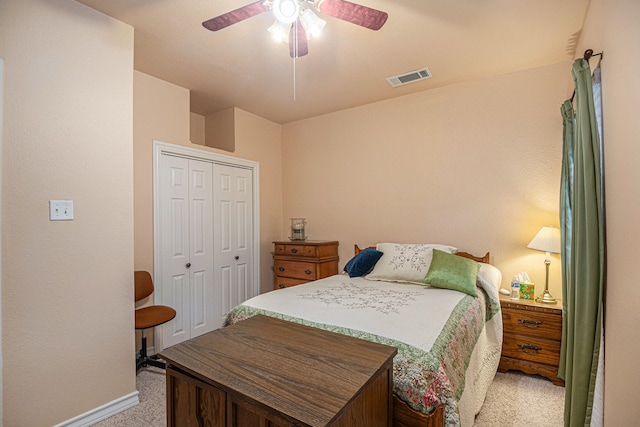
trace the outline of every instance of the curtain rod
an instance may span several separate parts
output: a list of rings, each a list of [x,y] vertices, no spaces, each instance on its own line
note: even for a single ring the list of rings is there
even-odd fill
[[[603,52],[598,53],[594,54],[592,49],[586,49],[582,58],[588,61],[594,56],[600,56],[601,61],[603,58]],[[575,88],[569,102],[573,103],[573,102],[575,95]]]

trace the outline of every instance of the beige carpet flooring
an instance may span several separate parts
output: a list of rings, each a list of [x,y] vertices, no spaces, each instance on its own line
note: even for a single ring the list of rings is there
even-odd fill
[[[564,388],[555,386],[547,380],[534,376],[509,372],[504,374],[497,373],[487,395],[481,411],[477,417],[474,427],[563,427]],[[96,427],[166,427],[165,396],[165,380],[164,371],[154,368],[147,368],[140,371],[137,376],[137,389],[139,393],[140,404],[121,413],[95,424]]]
[[[480,413],[476,417],[474,427],[563,427],[565,388],[553,385],[550,381],[540,377],[527,375],[515,372],[506,373],[498,373],[489,389]]]

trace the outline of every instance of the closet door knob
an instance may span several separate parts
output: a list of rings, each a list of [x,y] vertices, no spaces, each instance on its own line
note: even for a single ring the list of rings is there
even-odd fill
[[[239,256],[235,256],[235,260],[239,260]]]
[[[191,263],[187,263],[186,266],[186,268],[190,268],[191,267]]]

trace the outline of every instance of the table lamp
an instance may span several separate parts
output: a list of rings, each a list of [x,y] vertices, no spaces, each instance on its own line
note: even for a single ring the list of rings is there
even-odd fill
[[[542,295],[536,298],[536,302],[551,304],[555,304],[557,302],[555,298],[552,297],[548,290],[549,278],[549,269],[551,262],[550,257],[550,253],[560,253],[561,244],[560,229],[552,226],[543,226],[529,243],[526,247],[539,251],[546,252],[545,267],[546,265],[546,274],[545,289]]]

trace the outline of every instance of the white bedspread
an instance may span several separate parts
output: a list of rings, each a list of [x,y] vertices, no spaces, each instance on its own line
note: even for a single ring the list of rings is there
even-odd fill
[[[394,361],[394,392],[418,411],[428,412],[441,403],[446,403],[447,424],[461,425],[461,415],[457,403],[470,381],[486,383],[486,374],[465,372],[470,365],[488,368],[491,380],[496,371],[501,343],[501,320],[499,315],[498,290],[501,278],[498,269],[484,264],[479,275],[478,286],[484,290],[476,300],[460,292],[413,284],[373,281],[362,278],[351,278],[343,274],[308,283],[263,294],[253,298],[236,307],[229,317],[230,323],[258,313],[279,316],[283,318],[398,347],[399,352]],[[488,335],[485,324],[490,318],[492,325],[498,322],[499,336],[494,325]],[[474,346],[480,340],[483,354],[478,355]],[[483,401],[487,388],[483,386],[481,399],[476,396],[472,401]],[[425,383],[413,389],[421,381]],[[477,360],[472,361],[472,352]],[[434,372],[425,374],[426,369]]]
[[[373,281],[368,281],[360,277],[350,278],[345,275],[337,275],[310,283],[267,293],[247,301],[244,305],[285,314],[318,323],[328,324],[370,333],[400,341],[427,351],[429,350],[442,329],[451,312],[464,296],[461,292],[446,290],[436,290],[423,286],[416,285]],[[414,328],[420,324],[429,324],[428,328]]]

